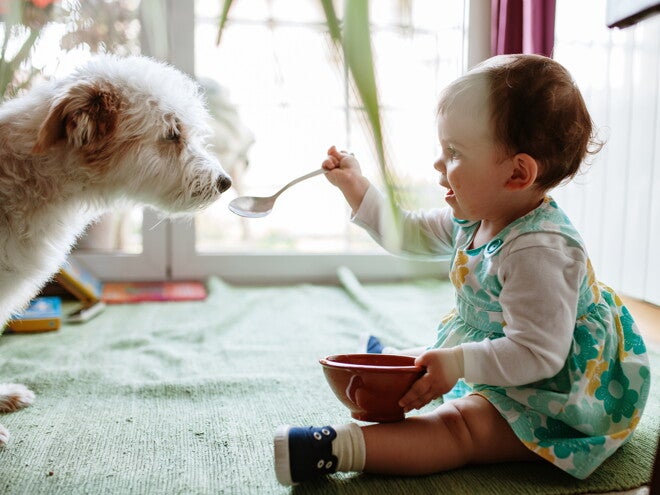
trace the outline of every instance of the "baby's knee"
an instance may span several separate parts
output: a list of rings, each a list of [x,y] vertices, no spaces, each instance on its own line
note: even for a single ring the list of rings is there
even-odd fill
[[[462,424],[466,452],[469,456],[468,463],[485,463],[509,461],[520,461],[537,460],[537,456],[530,451],[516,436],[507,421],[489,401],[480,395],[470,395],[452,402],[460,417]]]
[[[450,439],[451,444],[443,447],[451,449],[457,454],[461,453],[462,460],[462,464],[470,463],[474,458],[474,454],[476,446],[472,424],[475,420],[473,412],[470,408],[464,407],[460,400],[446,403],[435,411],[437,421],[439,428],[446,431],[445,440]]]
[[[437,418],[443,428],[449,433],[455,448],[463,453],[465,463],[477,462],[481,457],[481,449],[486,448],[493,433],[493,429],[497,430],[507,426],[499,414],[488,401],[481,397],[473,395],[451,401],[444,404],[436,410]]]

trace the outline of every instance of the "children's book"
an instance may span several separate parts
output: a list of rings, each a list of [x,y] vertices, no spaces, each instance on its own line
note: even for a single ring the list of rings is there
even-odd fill
[[[62,319],[62,312],[61,299],[58,297],[38,297],[32,300],[28,308],[24,311],[13,316],[11,320],[7,323],[7,327],[14,332],[37,332],[58,330],[60,328]]]
[[[200,282],[173,281],[171,282],[106,282],[103,287],[102,300],[108,304],[165,301],[189,301],[204,300],[207,296],[206,285]]]
[[[55,280],[81,302],[85,306],[90,306],[101,299],[103,288],[103,283],[72,258],[70,257],[55,276]]]
[[[83,322],[88,320],[99,313],[105,308],[105,303],[101,302],[101,298],[103,287],[103,283],[74,259],[70,257],[54,277],[54,282],[47,285],[42,292],[42,296],[55,296],[68,297],[72,296],[80,302],[80,306],[75,310],[66,316],[66,322]]]

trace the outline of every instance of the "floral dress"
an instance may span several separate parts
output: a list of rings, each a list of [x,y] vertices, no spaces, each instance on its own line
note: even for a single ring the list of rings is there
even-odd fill
[[[561,371],[554,376],[525,386],[504,387],[460,382],[447,396],[454,397],[472,393],[481,395],[497,408],[517,436],[530,450],[577,478],[584,479],[629,439],[638,423],[648,396],[650,384],[650,371],[644,343],[630,314],[614,291],[596,280],[590,263],[581,284],[575,325],[569,355]],[[547,197],[542,205],[529,214],[511,223],[486,245],[475,249],[467,249],[478,224],[455,220],[454,235],[455,240],[450,277],[457,290],[457,306],[439,325],[436,347],[448,347],[464,343],[504,337],[504,321],[498,296],[503,286],[495,273],[489,269],[504,245],[521,235],[534,232],[558,233],[568,238],[569,242],[584,249],[583,242],[572,224],[551,198]]]

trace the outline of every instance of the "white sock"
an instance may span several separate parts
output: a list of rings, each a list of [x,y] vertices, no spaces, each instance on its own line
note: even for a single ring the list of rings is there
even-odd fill
[[[356,423],[350,423],[333,427],[338,435],[332,442],[332,453],[337,457],[338,461],[337,470],[345,472],[355,471],[360,472],[364,470],[366,450],[363,434],[361,429]]]

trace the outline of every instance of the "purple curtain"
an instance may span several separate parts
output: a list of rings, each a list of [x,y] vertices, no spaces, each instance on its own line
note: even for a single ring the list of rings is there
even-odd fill
[[[551,57],[553,52],[556,0],[491,0],[491,55],[519,53],[534,53]]]

